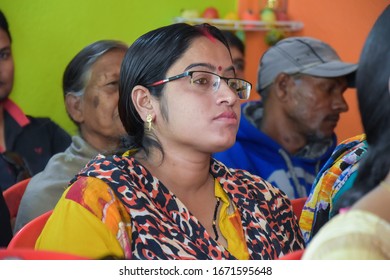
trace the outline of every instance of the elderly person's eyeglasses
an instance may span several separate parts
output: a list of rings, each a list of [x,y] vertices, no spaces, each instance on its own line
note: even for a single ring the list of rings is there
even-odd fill
[[[153,87],[157,86],[179,79],[189,76],[190,78],[190,83],[197,91],[202,92],[216,92],[219,88],[222,80],[224,80],[232,91],[236,93],[239,99],[245,100],[249,98],[252,85],[247,81],[237,78],[229,78],[223,77],[211,72],[205,71],[187,71],[183,73],[178,75],[176,75],[150,84],[146,87]]]

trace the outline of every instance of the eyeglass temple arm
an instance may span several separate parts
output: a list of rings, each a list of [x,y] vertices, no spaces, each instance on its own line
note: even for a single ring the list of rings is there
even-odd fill
[[[153,83],[148,86],[157,86],[174,80],[179,79],[181,78],[189,75],[189,72],[188,71],[181,74],[178,74],[178,75],[167,78]]]

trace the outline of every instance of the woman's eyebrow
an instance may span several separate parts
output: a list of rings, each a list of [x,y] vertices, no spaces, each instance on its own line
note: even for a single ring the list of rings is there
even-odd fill
[[[187,71],[195,67],[203,67],[207,68],[211,71],[213,71],[215,72],[217,68],[211,64],[207,63],[193,63],[195,64],[191,64],[184,69],[184,71]],[[223,70],[224,73],[231,71],[234,71],[234,65],[232,65],[227,68],[228,69]]]
[[[208,63],[194,63],[192,64],[191,64],[185,68],[185,71],[187,71],[195,67],[203,67],[207,68],[212,71],[215,71],[216,69],[216,67]]]

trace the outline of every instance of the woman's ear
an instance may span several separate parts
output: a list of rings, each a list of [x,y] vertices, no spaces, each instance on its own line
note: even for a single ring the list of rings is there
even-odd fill
[[[144,122],[146,121],[146,116],[152,112],[153,112],[153,108],[150,91],[145,87],[140,85],[138,85],[133,88],[131,95],[132,93],[132,100],[136,110]]]
[[[65,97],[65,104],[67,112],[72,120],[77,123],[82,123],[84,120],[82,102],[83,104],[83,96],[81,95],[76,95],[72,93],[67,93]]]

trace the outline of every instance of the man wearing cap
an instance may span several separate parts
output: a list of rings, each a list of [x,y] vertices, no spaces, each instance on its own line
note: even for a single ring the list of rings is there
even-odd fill
[[[348,106],[344,98],[343,94],[348,87],[353,87],[355,74],[357,68],[356,64],[342,62],[334,49],[322,41],[308,37],[291,37],[280,41],[264,53],[261,59],[258,72],[257,91],[261,96],[261,101],[252,101],[242,104],[242,115],[235,145],[226,151],[213,156],[230,167],[244,169],[265,179],[284,191],[290,199],[307,196],[317,173],[332,153],[337,143],[336,136],[334,130],[339,120],[340,114],[348,110]]]

